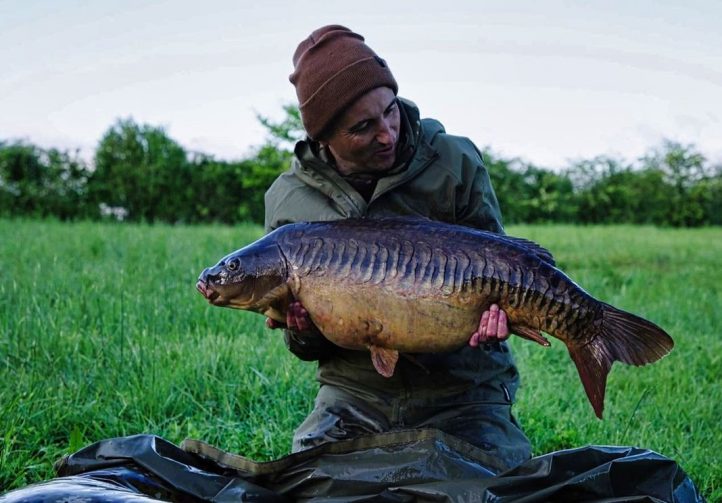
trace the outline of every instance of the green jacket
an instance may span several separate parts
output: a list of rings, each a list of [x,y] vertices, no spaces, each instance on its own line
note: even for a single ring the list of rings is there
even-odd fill
[[[295,158],[290,169],[277,178],[265,195],[265,226],[267,232],[285,224],[302,221],[319,221],[358,217],[378,218],[383,216],[420,215],[436,220],[502,233],[503,229],[497,200],[479,150],[468,138],[448,135],[439,121],[421,118],[414,103],[400,98],[402,141],[411,158],[379,180],[368,204],[357,191],[317,154],[311,141],[299,141],[295,148]],[[426,388],[436,389],[440,393],[465,393],[475,388],[474,398],[510,401],[517,386],[517,373],[505,343],[482,350],[466,347],[450,353],[415,355],[413,359],[401,359],[395,375],[390,380],[376,374],[367,353],[344,350],[333,345],[320,336],[310,337],[287,331],[286,340],[290,350],[303,360],[319,360],[318,378],[321,383],[340,386],[356,394],[387,392],[393,393],[408,392],[409,384],[423,394]],[[505,383],[489,385],[497,376]]]

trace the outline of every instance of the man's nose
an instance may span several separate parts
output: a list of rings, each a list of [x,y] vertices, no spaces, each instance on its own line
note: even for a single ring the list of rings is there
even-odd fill
[[[396,133],[389,122],[385,121],[382,121],[377,132],[376,137],[377,142],[383,145],[387,145],[392,144],[396,141]]]

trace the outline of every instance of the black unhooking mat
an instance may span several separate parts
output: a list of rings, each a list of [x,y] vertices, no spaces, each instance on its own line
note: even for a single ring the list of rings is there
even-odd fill
[[[228,453],[196,440],[187,440],[179,447],[157,436],[139,435],[100,441],[62,459],[57,465],[58,478],[8,493],[0,497],[1,503],[34,502],[140,502],[161,501],[184,502],[293,501],[316,502],[507,502],[704,502],[694,484],[674,461],[649,450],[631,447],[592,446],[555,452],[534,458],[513,469],[498,474],[494,459],[481,450],[457,438],[435,430],[408,430],[326,444],[270,462],[256,462]]]

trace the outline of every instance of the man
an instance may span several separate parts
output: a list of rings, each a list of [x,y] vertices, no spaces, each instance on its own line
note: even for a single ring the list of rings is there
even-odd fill
[[[289,78],[296,90],[307,139],[297,143],[292,168],[277,179],[266,193],[266,231],[291,222],[331,220],[358,217],[377,218],[386,216],[413,215],[503,233],[498,204],[479,151],[469,139],[448,135],[438,120],[421,119],[416,105],[397,96],[398,86],[388,66],[365,43],[363,37],[340,25],[321,27],[300,43],[293,57],[294,71]],[[530,457],[530,444],[511,414],[512,399],[518,386],[518,375],[505,341],[509,335],[506,316],[496,305],[480,316],[479,328],[470,337],[468,346],[450,353],[414,355],[400,360],[392,378],[379,376],[366,353],[335,347],[316,330],[300,303],[293,303],[287,318],[286,342],[290,350],[302,360],[319,360],[317,378],[321,385],[313,411],[294,434],[293,450],[297,451],[325,442],[397,429],[414,428],[436,428],[459,437],[483,449],[511,468]],[[275,328],[279,325],[269,320],[268,326]]]

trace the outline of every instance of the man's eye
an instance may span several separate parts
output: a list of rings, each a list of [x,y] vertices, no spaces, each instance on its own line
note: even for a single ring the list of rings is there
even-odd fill
[[[369,124],[368,120],[358,124],[351,128],[350,131],[352,133],[358,133],[362,132],[367,129],[369,125]]]
[[[397,107],[397,103],[395,102],[394,102],[384,111],[385,116],[387,116],[394,112],[395,111]]]

